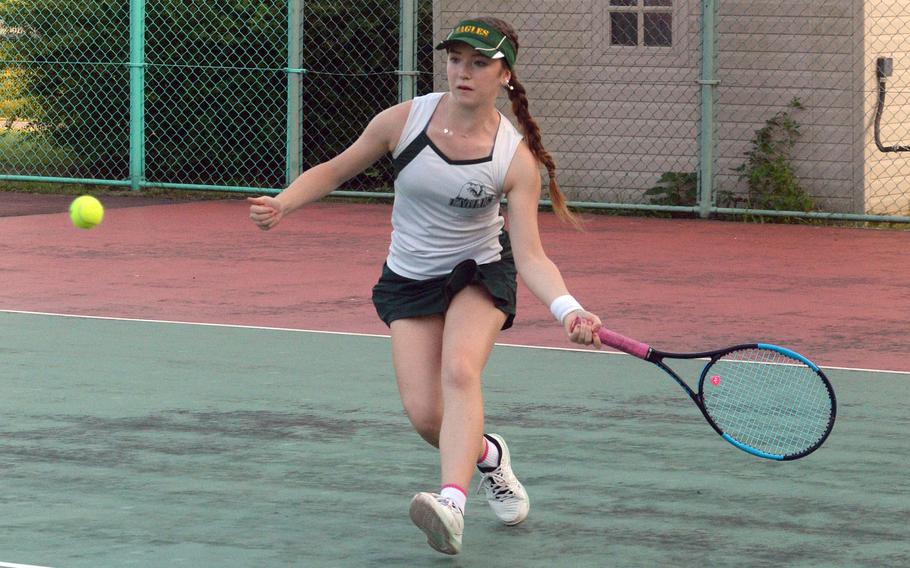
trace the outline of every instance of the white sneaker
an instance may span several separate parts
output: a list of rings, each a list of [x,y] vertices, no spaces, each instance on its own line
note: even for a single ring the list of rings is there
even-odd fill
[[[529,499],[526,491],[512,470],[509,450],[503,438],[495,434],[487,434],[488,438],[495,439],[500,449],[500,463],[498,467],[489,472],[482,472],[482,477],[478,489],[478,494],[482,488],[486,494],[487,501],[499,519],[507,525],[515,525],[521,522],[527,517],[529,510]]]
[[[423,492],[418,494],[411,500],[410,511],[410,517],[416,526],[426,534],[428,543],[433,549],[446,554],[455,555],[461,551],[464,526],[464,519],[463,512],[449,500],[434,493]]]

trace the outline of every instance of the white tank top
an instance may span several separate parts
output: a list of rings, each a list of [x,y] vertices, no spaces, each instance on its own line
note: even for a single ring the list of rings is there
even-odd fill
[[[405,128],[392,155],[397,174],[394,185],[395,195],[393,207],[391,244],[386,262],[392,271],[404,277],[420,280],[448,274],[461,261],[472,259],[480,265],[498,261],[502,250],[498,239],[505,222],[499,210],[505,177],[522,137],[508,119],[500,113],[500,122],[491,157],[472,160],[449,160],[430,140],[426,133],[427,126],[439,102],[445,93],[433,93],[413,99]]]

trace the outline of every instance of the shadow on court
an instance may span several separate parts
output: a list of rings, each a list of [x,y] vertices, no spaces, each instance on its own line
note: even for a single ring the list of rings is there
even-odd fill
[[[0,433],[4,442],[0,458],[0,561],[64,568],[147,566],[221,567],[226,566],[487,566],[507,557],[509,566],[908,566],[910,561],[906,524],[910,512],[906,478],[910,420],[903,403],[906,375],[829,371],[839,399],[839,420],[827,444],[807,459],[783,464],[754,458],[727,445],[709,428],[683,392],[653,366],[622,355],[497,346],[485,376],[488,429],[508,438],[517,472],[528,488],[532,503],[530,519],[516,528],[501,527],[479,494],[468,499],[464,554],[453,559],[431,551],[406,514],[411,494],[438,486],[436,457],[411,430],[400,408],[386,338],[243,328],[43,316],[0,312]]]

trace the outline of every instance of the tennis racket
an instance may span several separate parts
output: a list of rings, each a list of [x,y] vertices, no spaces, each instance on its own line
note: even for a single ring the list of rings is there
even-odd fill
[[[656,350],[648,345],[602,327],[597,333],[604,344],[654,364],[670,375],[687,393],[716,432],[735,447],[761,458],[784,461],[805,457],[820,447],[830,434],[836,418],[836,399],[832,386],[823,372],[807,358],[786,348],[763,343],[741,344],[717,350],[693,353],[673,353]],[[688,385],[665,363],[663,359],[703,359],[709,359],[700,374],[696,392]]]

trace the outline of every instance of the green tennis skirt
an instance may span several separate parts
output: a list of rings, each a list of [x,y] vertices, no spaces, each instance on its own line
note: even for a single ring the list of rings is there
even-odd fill
[[[395,273],[384,263],[380,279],[372,290],[372,300],[380,319],[388,325],[398,319],[446,313],[452,299],[460,291],[469,285],[476,284],[483,286],[491,296],[495,307],[505,313],[507,317],[501,329],[507,329],[512,326],[516,311],[517,273],[507,232],[503,231],[499,239],[503,248],[500,261],[479,265],[473,260],[467,260],[459,264],[447,275],[421,280],[406,278]]]

